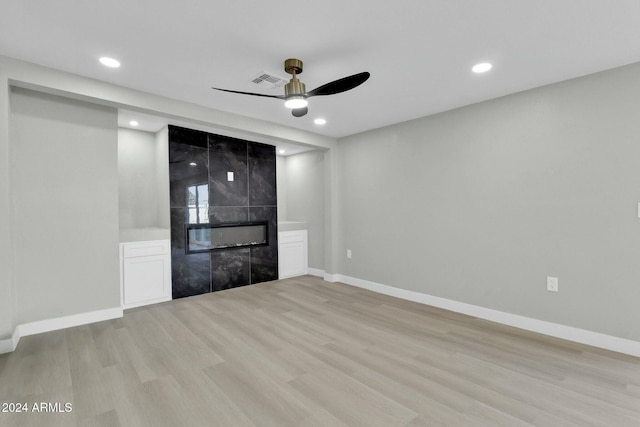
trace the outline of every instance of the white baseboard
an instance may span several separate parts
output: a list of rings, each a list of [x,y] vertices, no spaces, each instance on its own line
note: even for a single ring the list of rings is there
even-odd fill
[[[478,306],[385,285],[338,274],[332,281],[338,281],[353,286],[366,289],[383,294],[428,305],[518,328],[558,338],[630,355],[640,357],[640,342],[612,336],[582,329],[535,319]]]
[[[339,274],[335,274],[325,273],[324,276],[324,280],[328,282],[332,282],[333,283],[341,281],[341,277],[343,277]]]
[[[82,325],[123,317],[123,310],[120,306],[114,308],[106,309],[39,321],[22,324],[17,326],[11,338],[0,341],[0,354],[14,351],[21,337]]]
[[[318,277],[324,278],[325,274],[324,270],[313,268],[309,268],[311,267],[307,268],[307,274],[310,275]]]
[[[151,300],[147,300],[139,302],[127,304],[123,304],[123,308],[124,310],[141,307],[143,306],[165,302],[170,301],[172,300],[172,296],[167,296],[165,297],[158,298]]]
[[[19,340],[19,337],[16,329],[13,333],[11,337],[6,339],[0,340],[0,354],[8,353],[14,351],[16,347]]]
[[[320,277],[329,282],[339,282],[391,296],[444,309],[538,333],[575,342],[635,356],[640,358],[640,342],[612,336],[568,326],[535,319],[465,303],[368,281],[339,274],[327,274],[322,270],[309,268],[308,274]],[[15,350],[21,337],[76,326],[122,317],[124,310],[120,307],[108,309],[23,324],[16,327],[12,337],[0,341],[0,354],[11,352]]]

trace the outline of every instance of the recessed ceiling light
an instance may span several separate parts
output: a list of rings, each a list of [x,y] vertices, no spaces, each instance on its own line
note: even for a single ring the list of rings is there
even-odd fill
[[[285,154],[286,151],[283,149],[281,149],[277,152],[280,154]]]
[[[196,164],[198,163],[193,162],[190,162],[189,165],[193,167],[198,165]]]
[[[114,68],[118,68],[121,65],[119,61],[113,58],[107,57],[101,57],[99,60],[102,64],[108,67]]]
[[[314,120],[314,123],[318,125],[323,125],[327,123],[325,119],[323,118],[318,118]]]
[[[133,120],[129,122],[130,125],[136,127],[140,124],[137,121]]]
[[[479,63],[472,67],[472,71],[476,73],[483,73],[488,71],[491,70],[492,66],[492,64],[488,63],[484,62],[486,63]]]

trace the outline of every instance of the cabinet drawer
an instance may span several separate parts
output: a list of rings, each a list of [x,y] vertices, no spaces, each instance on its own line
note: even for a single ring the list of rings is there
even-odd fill
[[[145,256],[163,255],[169,253],[169,248],[168,241],[163,240],[159,241],[150,241],[144,242],[124,243],[123,246],[123,258],[129,258]]]
[[[278,233],[278,239],[279,243],[285,243],[302,242],[306,240],[307,234],[307,230],[300,230],[296,231],[287,231]]]

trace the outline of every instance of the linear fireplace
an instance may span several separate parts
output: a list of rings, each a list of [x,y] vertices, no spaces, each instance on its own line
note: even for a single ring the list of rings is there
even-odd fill
[[[187,253],[195,253],[251,247],[269,246],[268,221],[260,221],[258,222],[226,223],[220,224],[190,224],[186,225],[186,245]]]
[[[274,280],[278,279],[278,238],[277,215],[276,161],[275,146],[178,127],[169,125],[169,166],[171,221],[172,295],[174,299]]]

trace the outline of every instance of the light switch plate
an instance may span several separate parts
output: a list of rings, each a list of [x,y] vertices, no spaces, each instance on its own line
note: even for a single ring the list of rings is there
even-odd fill
[[[231,182],[234,181],[234,172],[227,172],[227,180]]]
[[[547,290],[551,292],[558,292],[559,290],[558,278],[556,277],[547,277]]]

